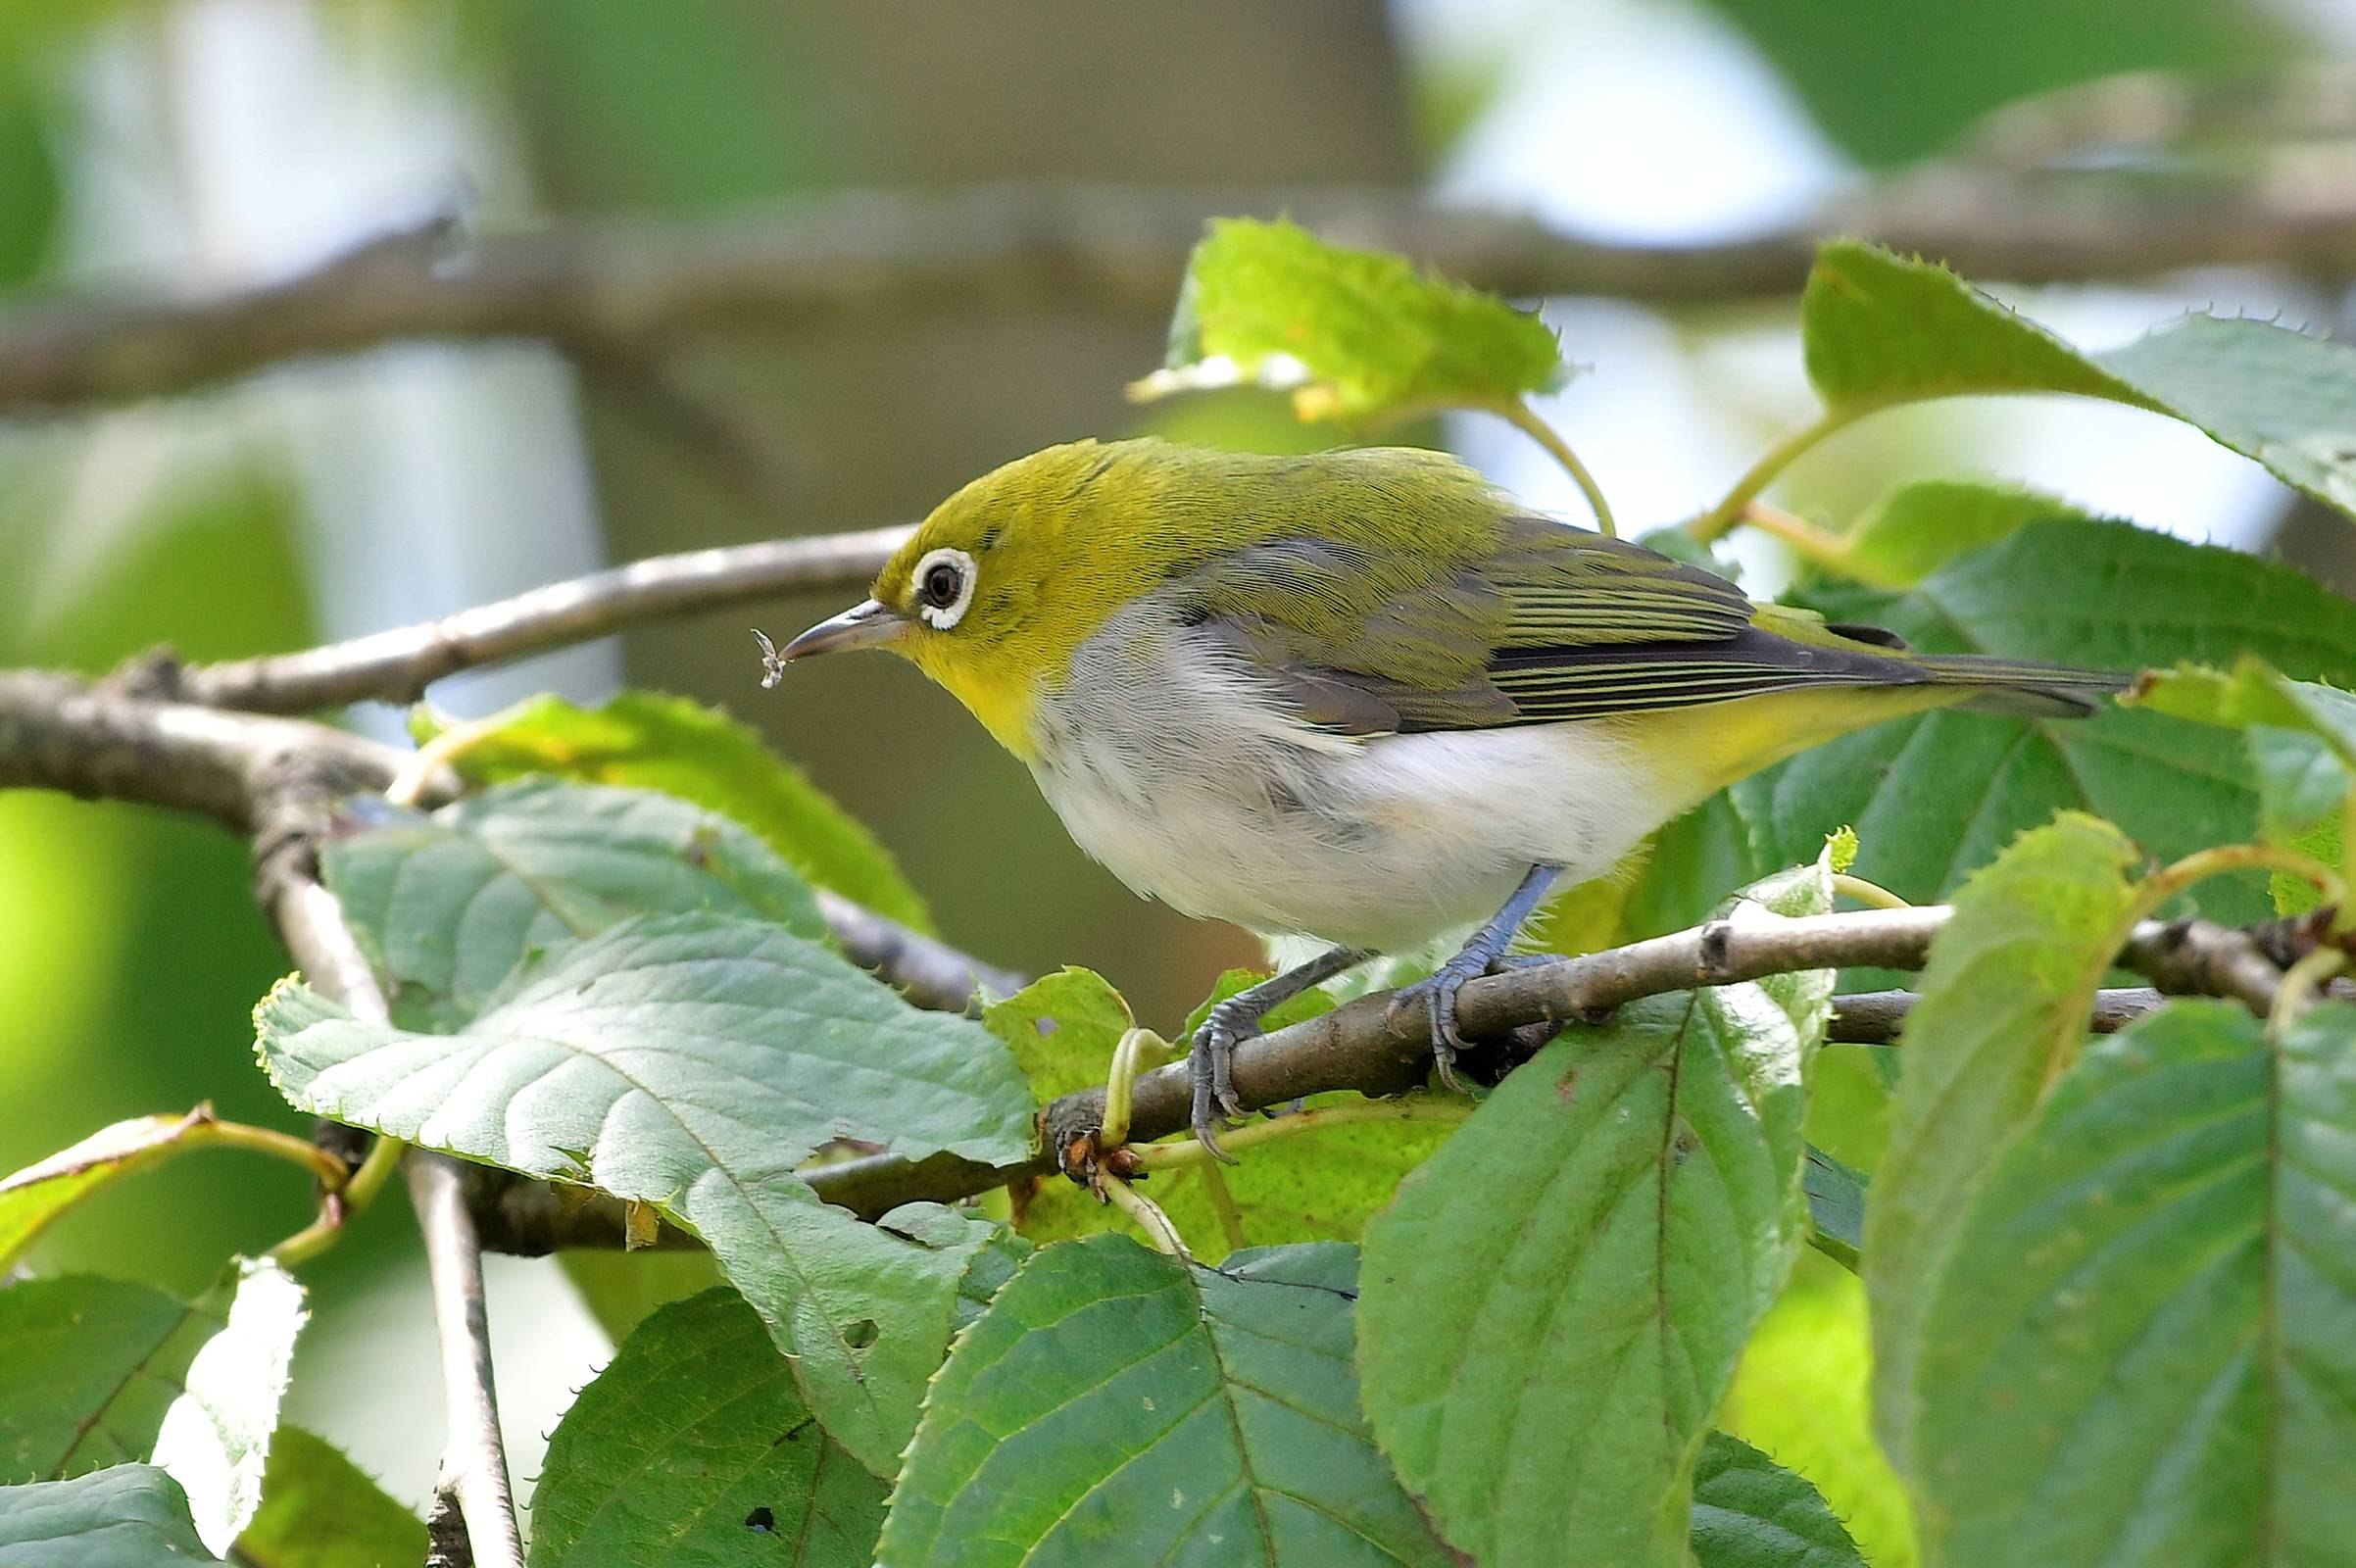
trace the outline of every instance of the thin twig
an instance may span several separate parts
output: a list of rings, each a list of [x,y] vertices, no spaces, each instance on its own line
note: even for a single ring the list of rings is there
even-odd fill
[[[1898,990],[1844,994],[1835,998],[1827,1039],[1833,1043],[1885,1045],[1896,1042],[1905,1019],[1920,999],[1916,993]],[[2165,996],[2155,988],[2107,988],[2097,992],[2088,1023],[2092,1033],[2113,1033],[2162,1004]]]
[[[279,283],[203,294],[52,300],[0,322],[0,414],[177,394],[292,359],[360,350],[402,339],[547,341],[583,355],[639,355],[686,337],[938,316],[1082,310],[1159,318],[1168,311],[1189,253],[1210,215],[1289,216],[1338,243],[1395,251],[1508,296],[1599,295],[1674,304],[1790,297],[1805,277],[1819,234],[1850,231],[1949,264],[1968,276],[2027,283],[2147,276],[2192,268],[2243,265],[2284,268],[2324,281],[2356,275],[2356,199],[2301,185],[2293,202],[2259,184],[2247,193],[2102,202],[1997,170],[1931,171],[1773,231],[1731,241],[1658,245],[1603,243],[1549,229],[1527,215],[1443,203],[1395,189],[1189,189],[1099,185],[985,186],[948,192],[853,191],[698,222],[605,221],[426,244],[402,231]]]
[[[522,1551],[497,1415],[476,1232],[466,1203],[460,1163],[442,1155],[413,1149],[404,1163],[425,1245],[442,1356],[448,1430],[437,1492],[454,1502],[464,1520],[470,1560],[487,1568],[522,1568]],[[257,891],[309,983],[367,1022],[389,1023],[388,1004],[333,896],[315,879],[308,855],[288,849],[266,856],[257,873]],[[324,808],[284,796],[257,803],[267,838],[272,816],[284,811],[301,823]]]
[[[552,584],[433,620],[297,653],[184,668],[167,680],[172,692],[202,706],[292,714],[368,700],[401,703],[415,701],[433,680],[458,671],[591,640],[660,618],[733,606],[800,589],[865,586],[908,531],[905,526],[771,541],[658,557]]]
[[[523,1558],[497,1414],[478,1239],[465,1200],[460,1164],[447,1156],[413,1148],[405,1159],[405,1173],[424,1239],[438,1334],[449,1426],[436,1494],[454,1502],[464,1521],[473,1562],[485,1568],[521,1568]]]

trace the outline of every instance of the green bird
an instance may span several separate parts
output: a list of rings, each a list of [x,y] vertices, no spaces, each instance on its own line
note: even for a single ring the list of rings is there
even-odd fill
[[[859,647],[891,648],[950,691],[1022,762],[1078,844],[1140,894],[1268,936],[1312,936],[1331,950],[1217,1005],[1192,1042],[1193,1127],[1214,1153],[1221,1113],[1238,1114],[1229,1059],[1273,1005],[1370,957],[1470,930],[1460,952],[1394,1004],[1424,1006],[1443,1077],[1464,1043],[1455,1023],[1457,990],[1498,962],[1526,918],[1553,889],[1605,875],[1648,834],[1733,781],[1813,745],[1887,719],[1951,706],[2043,716],[2083,716],[2126,679],[2110,673],[1985,658],[1918,656],[1893,634],[1753,601],[1710,571],[1532,513],[1452,457],[1423,450],[1366,448],[1289,458],[1247,455],[1145,440],[1060,444],[1000,467],[951,496],[875,577],[872,598],[792,640],[783,660]]]

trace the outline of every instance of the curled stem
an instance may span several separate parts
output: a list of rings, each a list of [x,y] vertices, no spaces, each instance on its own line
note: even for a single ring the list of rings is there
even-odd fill
[[[1222,1143],[1230,1152],[1319,1128],[1369,1122],[1417,1122],[1461,1123],[1475,1108],[1469,1101],[1420,1093],[1391,1100],[1368,1100],[1315,1107],[1255,1122],[1224,1137]],[[1140,1164],[1146,1170],[1177,1169],[1209,1162],[1213,1156],[1199,1142],[1192,1139],[1174,1143],[1153,1145],[1134,1150]]]
[[[2156,872],[2145,881],[2135,916],[2139,919],[2198,882],[2236,870],[2263,869],[2296,877],[2315,886],[2326,902],[2344,907],[2347,888],[2340,874],[2305,855],[2283,847],[2259,844],[2240,844],[2215,847],[2194,852]]]
[[[1876,408],[1873,404],[1837,411],[1822,411],[1815,418],[1779,438],[1742,474],[1719,504],[1686,523],[1687,532],[1697,542],[1707,545],[1722,537],[1740,522],[1755,519],[1745,515],[1750,505],[1789,466],[1811,448]]]
[[[1122,1035],[1113,1053],[1106,1083],[1104,1119],[1098,1139],[1104,1148],[1115,1149],[1127,1141],[1133,1102],[1133,1087],[1138,1074],[1170,1058],[1169,1044],[1152,1030],[1133,1027]]]
[[[1844,897],[1873,908],[1890,909],[1906,909],[1914,906],[1898,895],[1868,880],[1846,873],[1834,873],[1831,878],[1832,890],[1837,897]]]
[[[1117,1176],[1107,1175],[1102,1188],[1108,1199],[1145,1232],[1157,1250],[1186,1262],[1193,1262],[1193,1256],[1173,1223],[1159,1207]]]
[[[2332,947],[2320,947],[2296,961],[2284,973],[2267,1019],[2266,1029],[2269,1039],[2278,1041],[2295,1020],[2322,999],[2324,988],[2346,962],[2346,955]]]
[[[1230,1251],[1242,1249],[1248,1245],[1241,1212],[1227,1184],[1219,1161],[1213,1160],[1202,1163],[1201,1177]]]
[[[215,1120],[191,1128],[185,1138],[186,1148],[215,1144],[264,1153],[309,1170],[328,1193],[337,1193],[345,1189],[350,1171],[343,1161],[307,1140],[283,1132],[246,1124]]]

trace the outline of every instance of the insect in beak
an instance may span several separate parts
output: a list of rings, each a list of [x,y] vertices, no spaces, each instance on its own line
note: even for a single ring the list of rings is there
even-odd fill
[[[907,633],[909,623],[901,614],[875,600],[868,600],[801,633],[780,650],[772,647],[766,638],[756,632],[761,643],[764,671],[763,685],[774,685],[786,662],[808,656],[887,645]]]

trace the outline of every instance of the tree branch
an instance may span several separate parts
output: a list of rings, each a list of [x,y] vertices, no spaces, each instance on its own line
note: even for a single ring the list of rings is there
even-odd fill
[[[1435,202],[1405,191],[1344,188],[1186,190],[1094,185],[975,187],[949,193],[858,190],[696,224],[611,222],[494,234],[451,244],[441,229],[397,231],[283,282],[195,296],[55,300],[0,321],[0,414],[178,394],[291,359],[355,351],[397,340],[543,340],[581,354],[636,354],[688,336],[936,315],[1084,309],[1158,318],[1169,310],[1188,254],[1209,215],[1290,216],[1341,243],[1393,250],[1506,295],[1600,295],[1674,304],[1792,296],[1806,274],[1818,234],[1853,231],[1949,264],[1969,276],[2026,283],[2143,276],[2199,266],[2278,265],[2328,282],[2356,275],[2356,197],[2302,187],[2295,202],[2262,186],[2240,194],[2123,195],[2080,182],[2057,189],[2002,169],[1929,170],[1790,227],[1731,241],[1681,245],[1605,244],[1547,229],[1527,216]]]
[[[1472,980],[1458,997],[1461,1028],[1475,1038],[1594,1020],[1639,998],[1698,986],[1728,984],[1804,968],[1862,966],[1919,968],[1952,909],[1928,906],[1902,909],[1850,911],[1790,919],[1724,918],[1667,936]],[[1387,993],[1357,999],[1316,1018],[1245,1041],[1234,1056],[1234,1083],[1244,1107],[1254,1110],[1333,1089],[1394,1095],[1422,1085],[1430,1070],[1430,1041],[1420,1010],[1392,1017]],[[1062,1096],[1043,1112],[1045,1153],[1022,1164],[992,1168],[939,1154],[916,1162],[897,1155],[873,1156],[812,1170],[805,1177],[821,1197],[871,1218],[911,1200],[951,1200],[1055,1171],[1057,1151],[1091,1148],[1104,1108],[1102,1088]],[[2118,961],[2153,978],[2161,991],[2233,996],[2263,1014],[2282,974],[2249,934],[2195,920],[2144,923],[2135,929]],[[1186,1128],[1192,1102],[1186,1065],[1180,1061],[1139,1076],[1134,1085],[1130,1140],[1143,1144]]]
[[[380,791],[415,754],[309,720],[231,712],[146,697],[74,675],[38,670],[0,670],[0,788],[39,788],[197,812],[257,840],[257,896],[275,916],[279,899],[334,901],[310,878],[312,847],[330,829],[334,803],[348,793]],[[1000,996],[1020,989],[1024,979],[822,890],[817,904],[845,956],[925,1006],[952,1011],[966,1009],[978,987]],[[445,769],[424,794],[428,802],[457,794],[460,781]]]
[[[466,1561],[488,1568],[522,1568],[522,1552],[497,1413],[480,1263],[480,1246],[466,1202],[461,1163],[428,1151],[411,1150],[404,1167],[424,1241],[441,1352],[448,1427],[434,1509],[437,1552],[451,1558],[446,1503],[455,1506],[465,1526]],[[330,808],[332,797],[292,786],[254,799],[258,851],[257,892],[309,983],[368,1022],[390,1023],[387,1003],[335,900],[316,879],[309,851],[311,829]]]
[[[50,787],[200,810],[257,836],[257,889],[309,971],[330,975],[347,993],[373,982],[348,942],[321,938],[342,930],[340,914],[312,875],[310,856],[335,795],[321,781],[379,788],[409,754],[304,720],[223,712],[96,687],[74,676],[0,670],[0,784]],[[1477,979],[1463,989],[1458,1011],[1468,1033],[1489,1037],[1593,1019],[1637,997],[1811,967],[1918,967],[1949,909],[1930,906],[1837,913],[1790,920],[1727,919],[1622,948]],[[1392,1020],[1382,995],[1243,1044],[1234,1059],[1237,1090],[1247,1107],[1265,1107],[1330,1089],[1395,1094],[1423,1083],[1431,1051],[1418,1014]],[[2119,957],[2164,990],[2232,996],[2262,1011],[2272,1001],[2282,971],[2258,937],[2193,920],[2140,925]],[[821,901],[848,953],[928,1004],[964,1007],[976,980],[996,993],[1014,990],[1020,981],[837,899]],[[881,1154],[815,1169],[808,1178],[820,1197],[872,1217],[909,1200],[951,1200],[1054,1171],[1052,1157],[993,1169],[940,1154],[921,1161]],[[620,1231],[618,1215],[550,1196],[515,1197],[505,1188],[497,1203],[476,1202],[501,1246],[533,1251],[602,1242]],[[1136,1083],[1131,1137],[1148,1142],[1183,1128],[1190,1099],[1182,1063],[1142,1075]],[[1093,1137],[1103,1113],[1101,1089],[1062,1097],[1044,1112],[1049,1151]],[[1847,999],[1851,1037],[1889,1038],[1907,1003],[1874,997]],[[2141,993],[2098,998],[2096,1026],[2144,1004]]]
[[[296,653],[155,671],[153,680],[166,691],[205,706],[292,714],[367,701],[414,702],[433,680],[458,671],[585,642],[651,620],[746,603],[798,589],[865,586],[910,530],[892,526],[854,532],[773,541],[657,557],[556,583],[440,618]]]
[[[1888,1045],[1895,1042],[1906,1017],[1920,999],[1916,993],[1898,990],[1846,994],[1835,998],[1826,1039],[1832,1043]],[[2094,1033],[2114,1033],[2162,1004],[2165,999],[2157,988],[2107,988],[2097,992],[2087,1024]]]

